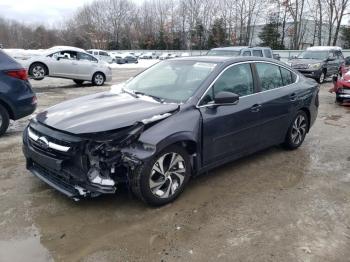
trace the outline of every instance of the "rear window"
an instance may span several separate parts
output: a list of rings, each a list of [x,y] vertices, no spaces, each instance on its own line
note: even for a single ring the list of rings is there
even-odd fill
[[[240,55],[240,51],[228,50],[211,50],[206,54],[209,56],[238,56]]]
[[[265,49],[263,50],[264,52],[265,57],[270,58],[272,58],[272,55],[270,50],[269,49]]]
[[[0,70],[15,69],[19,69],[24,67],[22,66],[18,63],[11,57],[4,52],[0,50]]]

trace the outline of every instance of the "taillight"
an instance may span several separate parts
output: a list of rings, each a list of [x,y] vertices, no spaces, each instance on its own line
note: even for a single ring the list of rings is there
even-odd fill
[[[4,72],[8,75],[8,76],[23,80],[28,80],[28,75],[26,70],[24,69],[21,69],[17,70],[12,70]]]

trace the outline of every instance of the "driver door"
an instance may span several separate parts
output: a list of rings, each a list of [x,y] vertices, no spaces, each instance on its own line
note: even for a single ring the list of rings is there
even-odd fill
[[[73,78],[76,76],[77,72],[77,52],[71,51],[61,51],[57,53],[55,53],[52,57],[52,62],[50,66],[50,75],[53,76],[68,78]]]
[[[258,148],[261,143],[260,128],[262,122],[260,109],[262,101],[259,93],[255,93],[255,91],[252,71],[250,63],[242,63],[244,64],[232,65],[227,68],[221,74],[203,97],[199,105],[199,108],[202,115],[203,123],[202,135],[203,139],[203,166],[205,166],[237,157]],[[215,105],[214,99],[216,94],[223,91],[226,92],[231,92],[239,95],[239,99],[238,103],[231,105]]]

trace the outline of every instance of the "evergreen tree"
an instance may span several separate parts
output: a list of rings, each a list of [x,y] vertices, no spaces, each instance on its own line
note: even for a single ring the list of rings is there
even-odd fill
[[[273,49],[284,49],[284,47],[280,40],[281,35],[279,32],[279,27],[278,22],[274,19],[270,17],[270,19],[268,23],[263,27],[261,32],[259,33],[259,37],[262,41],[260,45],[263,46],[267,46],[272,48]]]
[[[224,23],[223,19],[216,19],[213,24],[212,28],[209,35],[208,42],[208,47],[209,49],[217,47],[224,46],[226,43],[226,36]]]
[[[341,39],[343,42],[343,48],[347,48],[346,49],[350,48],[350,27],[348,24],[347,26],[343,26],[341,29]]]

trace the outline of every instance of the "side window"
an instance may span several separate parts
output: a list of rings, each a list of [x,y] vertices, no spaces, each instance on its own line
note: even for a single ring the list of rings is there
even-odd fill
[[[108,54],[106,52],[102,51],[101,52],[100,50],[99,55],[104,56],[108,56]]]
[[[271,51],[268,49],[263,49],[263,50],[265,57],[270,58],[272,58]]]
[[[78,60],[87,61],[97,62],[97,59],[87,54],[79,52],[78,55]]]
[[[216,94],[220,92],[229,92],[234,93],[240,96],[250,95],[254,93],[254,87],[252,74],[250,64],[238,64],[240,65],[235,65],[229,68],[219,77],[205,96],[200,104],[203,105],[209,103],[213,101]]]
[[[276,88],[281,87],[284,85],[283,83],[279,66],[273,64],[263,63],[256,63],[256,67],[258,75],[260,79],[261,89],[261,91],[271,90]]]
[[[249,51],[244,51],[243,54],[243,56],[251,56],[251,52]]]
[[[329,57],[332,58],[336,58],[335,53],[334,55],[334,51],[330,51],[329,53]]]
[[[73,51],[61,51],[56,53],[55,53],[51,55],[50,56],[55,59],[58,59],[58,57],[60,61],[62,59],[73,60],[77,60],[77,52]]]
[[[253,56],[262,57],[263,57],[263,55],[262,50],[253,50]]]
[[[95,50],[94,55],[96,55],[97,57],[98,53],[97,50],[96,52]]]
[[[280,67],[281,74],[283,82],[283,84],[284,86],[289,85],[293,83],[294,83],[296,78],[293,79],[293,75],[295,74],[290,71],[282,67]]]

